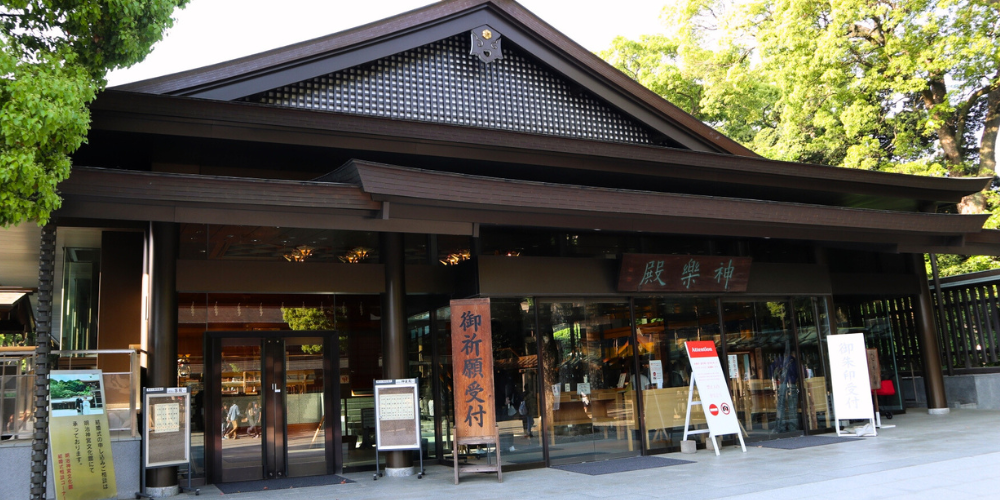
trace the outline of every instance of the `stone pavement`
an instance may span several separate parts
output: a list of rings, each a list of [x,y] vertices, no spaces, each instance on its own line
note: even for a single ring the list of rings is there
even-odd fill
[[[736,447],[726,446],[719,458],[707,449],[692,455],[670,454],[660,456],[692,460],[697,463],[595,476],[590,476],[549,468],[504,473],[504,482],[498,485],[495,474],[465,475],[459,486],[454,485],[451,467],[429,466],[425,478],[382,478],[373,482],[371,472],[343,475],[356,482],[349,484],[223,495],[238,500],[332,499],[359,500],[380,499],[433,500],[525,499],[654,498],[687,499],[729,498],[778,500],[783,499],[1000,498],[1000,412],[981,410],[952,410],[948,416],[931,416],[921,409],[910,409],[909,413],[883,422],[897,427],[880,430],[878,437],[796,450],[773,449],[749,445],[745,454]],[[222,494],[213,486],[202,487],[202,495],[214,497]]]

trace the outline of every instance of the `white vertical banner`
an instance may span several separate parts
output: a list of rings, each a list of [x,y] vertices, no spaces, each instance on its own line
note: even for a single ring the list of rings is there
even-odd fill
[[[831,335],[827,337],[829,353],[834,411],[837,420],[860,419],[875,419],[870,387],[864,335],[860,332],[847,334]]]

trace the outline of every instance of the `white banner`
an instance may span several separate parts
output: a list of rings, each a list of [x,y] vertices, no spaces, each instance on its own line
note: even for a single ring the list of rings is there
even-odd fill
[[[727,384],[713,341],[690,341],[685,343],[696,385],[711,435],[740,434],[741,432]]]
[[[869,382],[868,370],[864,337],[863,333],[852,333],[850,334],[830,335],[827,339],[828,343],[835,418],[839,420],[856,419],[875,419]]]

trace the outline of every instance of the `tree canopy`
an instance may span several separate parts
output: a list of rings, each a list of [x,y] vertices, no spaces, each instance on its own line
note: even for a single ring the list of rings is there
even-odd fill
[[[940,176],[995,176],[997,132],[1000,127],[1000,2],[996,0],[679,0],[663,8],[664,33],[644,36],[637,40],[618,38],[601,56],[640,83],[759,154],[774,159],[862,169]],[[995,208],[1000,199],[992,192],[966,197],[957,209],[969,213]],[[994,259],[984,258],[975,267],[996,266]],[[988,227],[998,227],[992,219]]]
[[[0,227],[32,219],[44,224],[61,202],[56,185],[70,175],[70,156],[85,140],[90,121],[88,105],[106,85],[105,76],[112,69],[130,66],[142,60],[172,23],[171,14],[189,0],[0,0],[0,153]]]
[[[645,36],[636,41],[619,38],[601,56],[644,85],[763,156],[776,159],[876,170],[948,176],[993,175],[1000,106],[1000,4],[991,0],[681,0],[664,8],[665,34]],[[983,208],[983,199],[979,196],[968,209]]]

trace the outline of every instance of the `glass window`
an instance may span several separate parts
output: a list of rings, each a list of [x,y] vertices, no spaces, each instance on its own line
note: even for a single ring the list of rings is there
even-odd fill
[[[698,340],[713,340],[721,353],[717,300],[707,298],[671,298],[635,299],[636,336],[638,345],[640,369],[645,377],[648,373],[650,383],[643,391],[644,421],[647,433],[647,449],[679,450],[684,429],[690,380],[690,368],[683,342]],[[701,411],[692,411],[692,426],[704,428],[705,420]]]
[[[189,224],[181,224],[180,231],[179,254],[181,259],[206,260],[245,260],[312,263],[378,263],[378,234],[373,232],[278,227]]]
[[[638,387],[649,384],[648,375],[634,372],[631,317],[628,303],[581,302],[543,302],[539,307],[542,358],[545,376],[544,409],[546,413],[546,434],[550,444],[550,460],[553,464],[597,460],[638,454],[636,408],[636,392]]]
[[[757,302],[724,302],[724,314],[728,361],[722,366],[729,366],[730,388],[737,414],[750,437],[765,438],[784,433],[798,432],[802,429],[799,399],[799,381],[800,375],[790,312],[790,303],[785,301],[761,301]]]
[[[537,427],[538,417],[538,371],[533,302],[529,299],[513,299],[493,298],[491,302],[491,316],[496,412],[503,462],[508,463],[541,462],[543,458],[541,441]]]

